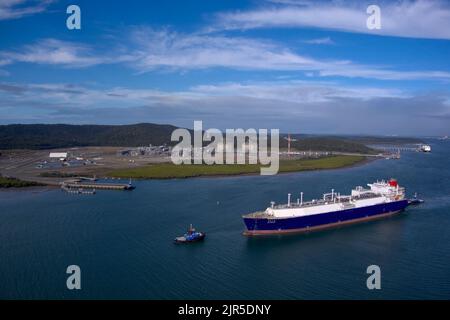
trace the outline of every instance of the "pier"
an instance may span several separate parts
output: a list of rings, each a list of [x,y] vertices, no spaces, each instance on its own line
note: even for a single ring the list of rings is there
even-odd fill
[[[82,189],[105,190],[116,190],[120,191],[133,190],[135,187],[130,183],[126,184],[110,183],[104,183],[88,182],[80,180],[68,180],[70,181],[66,181],[62,182],[62,187],[60,188],[67,189]]]
[[[96,194],[96,190],[94,189],[85,190],[81,188],[71,188],[66,186],[62,186],[61,189],[66,192],[72,194],[89,194],[93,195]]]
[[[419,145],[415,146],[409,145],[367,145],[370,147],[379,150],[392,152],[396,152],[400,151],[405,152],[405,151],[410,152],[420,151],[420,147]]]

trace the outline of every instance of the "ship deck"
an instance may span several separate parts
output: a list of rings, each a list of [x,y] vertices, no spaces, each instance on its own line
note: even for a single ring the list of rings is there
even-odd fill
[[[272,209],[287,209],[304,208],[316,206],[320,206],[335,203],[350,203],[354,200],[369,199],[379,197],[381,196],[378,193],[368,192],[355,197],[349,196],[337,196],[332,200],[328,198],[317,200],[307,201],[309,202],[298,203],[294,202],[289,205],[287,204],[282,204],[273,206]],[[264,211],[255,211],[257,212],[250,213],[243,215],[243,218],[257,218],[280,219],[285,219],[285,217],[277,217],[268,213]]]

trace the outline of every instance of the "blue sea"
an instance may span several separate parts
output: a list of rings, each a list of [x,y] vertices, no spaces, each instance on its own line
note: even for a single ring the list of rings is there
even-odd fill
[[[252,176],[136,181],[137,188],[132,192],[100,191],[95,195],[76,195],[64,193],[58,189],[38,189],[0,192],[0,299],[450,299],[450,141],[432,140],[432,153],[403,152],[401,160],[379,160],[351,168],[266,176]],[[411,197],[415,191],[426,201],[423,205],[409,208],[402,214],[383,220],[309,234],[248,238],[241,235],[245,228],[240,215],[253,211],[266,208],[271,201],[286,202],[288,193],[292,193],[294,200],[302,190],[306,199],[318,197],[332,189],[345,195],[352,187],[395,176]],[[174,245],[173,238],[182,234],[190,223],[208,235],[204,242],[190,245]],[[68,290],[66,286],[66,267],[77,264],[81,270],[81,290]],[[381,290],[367,290],[367,266],[374,264],[381,268]]]

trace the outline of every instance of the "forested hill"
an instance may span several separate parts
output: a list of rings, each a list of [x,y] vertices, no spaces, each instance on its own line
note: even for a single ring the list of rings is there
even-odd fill
[[[177,126],[146,123],[129,125],[78,125],[56,124],[22,124],[0,125],[0,149],[43,149],[64,148],[88,146],[110,146],[131,147],[168,144],[172,145],[178,142],[171,142],[171,135]],[[291,142],[292,150],[331,151],[339,152],[370,153],[375,151],[368,147],[357,137],[311,136],[292,134],[292,138],[298,140]],[[286,134],[281,134],[280,139],[280,148],[287,148]],[[368,141],[374,141],[372,139],[364,138]]]
[[[62,148],[80,146],[143,146],[151,144],[155,145],[159,145],[170,142],[170,138],[172,133],[177,127],[170,125],[163,125],[147,123],[142,124],[124,125],[77,125],[55,124],[32,124],[26,125],[22,124],[0,125],[0,149],[43,149]]]
[[[372,149],[361,143],[353,141],[347,138],[335,137],[318,136],[314,137],[304,137],[302,138],[297,135],[292,135],[292,139],[293,138],[297,140],[291,142],[291,148],[302,151],[331,151],[336,152],[359,153],[377,153]],[[284,136],[280,140],[280,148],[287,148],[287,142],[284,138],[286,137]]]

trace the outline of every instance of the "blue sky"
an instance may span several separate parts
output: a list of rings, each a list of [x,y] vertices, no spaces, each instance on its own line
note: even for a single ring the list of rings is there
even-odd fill
[[[399,1],[314,1],[292,0],[230,1],[209,0],[161,1],[66,1],[0,0],[0,123],[78,123],[123,124],[142,122],[167,123],[191,128],[194,120],[204,120],[204,127],[233,128],[278,128],[283,132],[291,132],[401,135],[447,135],[450,127],[450,2],[441,0]],[[369,30],[366,26],[366,7],[375,3],[381,8],[381,30]],[[81,30],[69,30],[66,26],[66,7],[76,3],[81,9]]]

